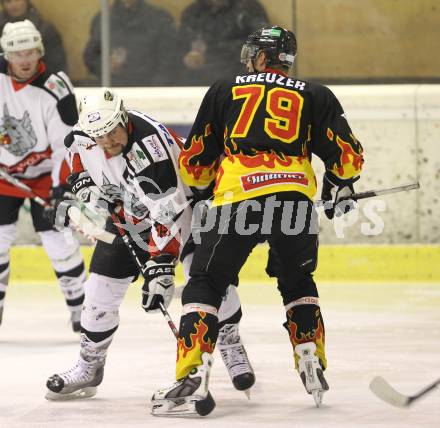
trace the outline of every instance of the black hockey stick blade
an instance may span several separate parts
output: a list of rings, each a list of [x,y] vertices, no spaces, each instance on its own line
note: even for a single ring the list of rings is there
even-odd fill
[[[382,377],[379,376],[372,379],[369,386],[372,392],[381,399],[389,404],[393,405],[397,407],[406,407],[410,406],[413,402],[417,400],[436,388],[440,386],[440,378],[417,393],[418,394],[408,396],[401,393],[397,391]]]

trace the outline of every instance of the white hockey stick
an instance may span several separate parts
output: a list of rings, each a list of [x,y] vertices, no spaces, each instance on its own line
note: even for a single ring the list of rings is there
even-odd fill
[[[111,244],[116,236],[111,233],[106,231],[100,227],[88,217],[84,215],[81,209],[76,206],[72,205],[67,208],[67,212],[76,230],[77,230],[92,241],[96,239]],[[43,207],[51,208],[51,204],[47,201],[38,195],[27,185],[18,179],[12,176],[1,168],[0,169],[0,177],[1,177],[14,186],[21,190]],[[79,200],[77,204],[82,204]]]
[[[402,394],[394,389],[384,378],[379,376],[372,379],[369,386],[372,392],[381,399],[386,402],[397,407],[406,407],[410,406],[413,402],[417,400],[436,388],[440,386],[440,379],[438,379],[434,382],[423,389],[416,394],[412,395],[406,395]]]

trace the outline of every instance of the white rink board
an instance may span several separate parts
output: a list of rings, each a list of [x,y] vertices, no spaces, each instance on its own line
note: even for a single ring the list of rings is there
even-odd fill
[[[243,303],[242,335],[257,376],[251,402],[243,394],[233,389],[220,357],[216,354],[210,389],[218,405],[211,415],[203,419],[175,419],[155,418],[149,414],[149,400],[155,388],[165,386],[172,380],[175,358],[175,342],[162,316],[144,314],[139,303],[139,287],[133,286],[122,306],[121,324],[109,353],[104,380],[96,397],[87,400],[66,402],[49,402],[44,399],[45,379],[56,371],[70,368],[78,356],[78,340],[67,325],[67,311],[56,285],[24,285],[12,284],[7,293],[4,322],[0,329],[0,428],[146,427],[222,427],[356,428],[360,427],[389,428],[438,427],[440,419],[440,391],[435,391],[408,409],[397,409],[382,402],[369,391],[368,384],[373,376],[382,375],[403,393],[414,393],[438,377],[438,361],[440,353],[440,314],[438,310],[440,290],[437,284],[320,285],[321,305],[326,324],[329,367],[326,374],[331,389],[324,397],[324,407],[315,409],[311,396],[306,394],[298,376],[292,369],[291,348],[282,324],[284,315],[275,287],[259,284],[241,284],[239,290]],[[179,315],[179,303],[174,301],[170,310],[177,323]]]

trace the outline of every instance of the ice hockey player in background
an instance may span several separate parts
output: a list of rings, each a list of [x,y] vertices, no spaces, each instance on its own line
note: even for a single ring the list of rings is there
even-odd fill
[[[66,152],[63,142],[64,136],[70,132],[78,117],[77,108],[72,86],[66,74],[62,71],[46,69],[43,58],[44,50],[40,34],[30,20],[5,24],[1,38],[1,46],[5,57],[0,56],[0,168],[32,188],[35,193],[44,198],[57,197],[63,193],[63,162]],[[66,241],[64,234],[54,230],[51,224],[44,216],[44,208],[31,199],[31,214],[35,230],[39,233],[43,246],[51,261],[70,312],[73,330],[78,332],[81,310],[84,296],[83,285],[86,275],[82,257],[79,250],[79,244],[74,240]],[[16,224],[20,209],[27,195],[9,183],[0,179],[0,322],[1,322],[5,296],[9,275],[9,250],[16,236]],[[68,171],[65,163],[64,179]]]
[[[218,221],[215,227],[201,235],[201,244],[196,248],[189,281],[182,295],[183,315],[180,321],[176,383],[155,393],[152,399],[154,415],[209,414],[216,405],[207,387],[213,358],[212,353],[218,336],[218,310],[221,298],[232,278],[236,277],[255,245],[263,239],[268,241],[271,251],[268,271],[278,279],[278,286],[286,311],[286,327],[294,352],[295,365],[308,393],[312,394],[318,407],[328,386],[323,374],[326,367],[324,324],[319,305],[317,288],[312,275],[317,263],[318,229],[312,199],[316,192],[316,179],[310,162],[312,153],[323,159],[326,168],[322,197],[326,201],[336,195],[336,204],[342,196],[349,196],[353,191],[353,183],[360,174],[362,162],[362,147],[352,133],[339,102],[327,87],[287,77],[296,56],[296,39],[292,32],[279,27],[265,27],[250,35],[242,48],[241,60],[249,73],[213,83],[204,98],[179,160],[182,179],[189,186],[207,186],[215,179],[213,206],[207,216],[230,210],[228,230]],[[348,211],[352,204],[335,205],[330,203],[326,214],[332,218],[336,210]],[[250,228],[242,234],[237,225],[243,225],[244,217]],[[195,343],[192,338],[203,329],[203,339]]]
[[[137,225],[127,229],[140,259],[144,265],[143,308],[149,313],[159,311],[159,301],[168,307],[174,292],[174,267],[179,257],[183,260],[184,267],[190,262],[192,255],[186,244],[191,232],[193,192],[182,183],[178,171],[178,158],[182,144],[180,139],[163,125],[140,112],[124,108],[122,99],[112,90],[103,88],[98,94],[84,97],[80,102],[78,124],[66,138],[65,143],[70,152],[73,174],[69,179],[72,183],[72,192],[93,210],[104,201],[126,218],[126,228],[131,223]],[[100,242],[96,245],[91,262],[89,278],[85,286],[85,298],[81,321],[81,346],[79,360],[71,370],[51,376],[47,382],[47,399],[58,400],[93,396],[102,380],[107,351],[119,324],[119,308],[129,285],[138,277],[139,271],[126,246],[119,238],[111,244]],[[234,385],[238,390],[247,390],[253,385],[255,378],[239,335],[238,326],[241,316],[240,302],[234,286],[230,286],[219,315],[221,339],[219,349]],[[109,231],[119,234],[110,218],[106,223]]]

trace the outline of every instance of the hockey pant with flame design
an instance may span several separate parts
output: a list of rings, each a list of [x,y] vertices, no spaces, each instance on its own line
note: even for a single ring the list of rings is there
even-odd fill
[[[83,284],[86,278],[85,266],[79,248],[79,244],[71,234],[65,234],[54,230],[43,215],[43,208],[31,199],[31,214],[34,228],[41,238],[42,244],[51,262],[72,318],[74,314],[80,313],[84,297]],[[19,210],[25,199],[0,195],[0,324],[2,316],[4,301],[9,278],[9,268],[10,260],[9,251],[16,236],[16,232]]]
[[[176,376],[177,380],[183,378],[195,367],[201,364],[201,353],[213,351],[218,333],[218,311],[222,299],[228,286],[237,277],[253,248],[263,241],[268,241],[270,248],[270,258],[267,270],[269,275],[277,277],[279,290],[286,308],[287,326],[291,328],[289,334],[293,348],[299,343],[310,341],[316,344],[318,357],[325,369],[326,365],[324,345],[324,326],[318,304],[318,293],[312,274],[316,267],[317,260],[318,232],[317,217],[312,202],[305,196],[297,192],[284,192],[274,195],[268,195],[247,201],[211,208],[207,214],[217,218],[214,228],[201,234],[201,243],[196,248],[190,272],[191,277],[182,294],[183,314],[180,325]],[[268,223],[263,213],[272,211],[273,215]]]

